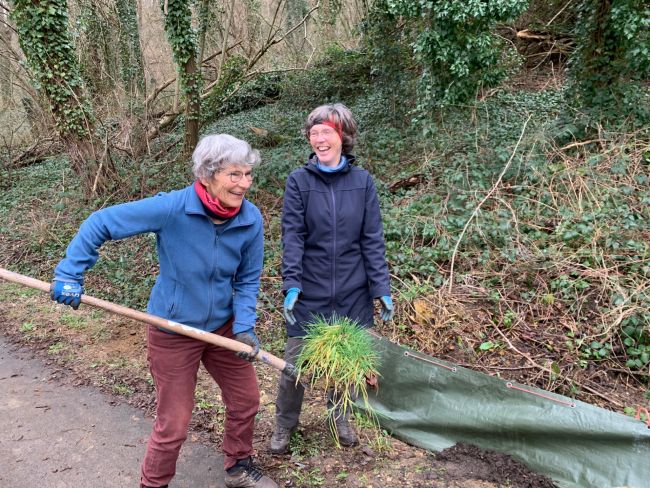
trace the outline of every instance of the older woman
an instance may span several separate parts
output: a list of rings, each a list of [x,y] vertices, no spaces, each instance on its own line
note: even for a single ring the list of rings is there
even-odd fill
[[[262,474],[252,461],[254,419],[259,407],[259,392],[255,370],[249,362],[260,348],[254,331],[256,302],[263,260],[263,227],[260,211],[244,197],[253,180],[253,169],[260,161],[259,154],[245,142],[227,134],[204,136],[193,153],[193,171],[196,181],[185,189],[110,207],[95,212],[81,225],[77,234],[68,246],[65,257],[55,269],[51,292],[52,299],[78,308],[83,292],[84,273],[98,260],[98,250],[104,242],[150,232],[156,234],[160,271],[150,295],[147,309],[149,313],[209,332],[238,340],[253,346],[252,354],[236,354],[222,348],[150,326],[148,330],[148,361],[155,384],[157,400],[156,418],[141,469],[141,487],[166,487],[174,476],[179,452],[186,438],[193,407],[198,368],[201,362],[220,387],[226,408],[225,432],[222,446],[226,471],[225,482],[227,487],[277,487],[276,483]]]
[[[357,132],[357,125],[349,109],[339,103],[318,107],[309,114],[303,129],[313,151],[305,165],[289,174],[286,184],[282,220],[283,257],[282,266],[283,288],[285,293],[284,308],[288,338],[285,350],[285,361],[293,364],[302,349],[306,326],[316,313],[328,319],[334,314],[350,317],[364,327],[373,326],[374,299],[380,299],[383,320],[392,320],[393,307],[390,295],[390,279],[386,261],[380,209],[373,179],[367,171],[355,166],[355,158],[352,154]],[[281,378],[276,404],[276,426],[271,440],[270,451],[276,454],[286,453],[291,433],[297,428],[304,392],[303,387],[288,378]],[[333,411],[329,423],[340,444],[350,447],[359,441],[349,422],[350,412]],[[336,405],[335,391],[328,394],[328,406]]]

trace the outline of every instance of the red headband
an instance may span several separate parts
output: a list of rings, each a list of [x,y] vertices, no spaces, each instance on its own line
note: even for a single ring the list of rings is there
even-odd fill
[[[342,142],[343,140],[343,133],[340,125],[335,123],[334,121],[326,120],[320,123],[323,125],[325,125],[330,127],[334,129],[338,134]]]

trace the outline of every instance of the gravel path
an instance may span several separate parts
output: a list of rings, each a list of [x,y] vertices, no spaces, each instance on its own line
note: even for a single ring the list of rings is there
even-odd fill
[[[89,387],[76,387],[64,384],[40,361],[31,357],[28,352],[17,349],[0,337],[0,486],[57,488],[78,487],[139,487],[139,469],[152,421],[143,417],[142,412],[127,405],[116,404],[115,400]],[[223,486],[222,458],[219,450],[188,440],[184,445],[177,468],[177,474],[170,487],[216,488]]]

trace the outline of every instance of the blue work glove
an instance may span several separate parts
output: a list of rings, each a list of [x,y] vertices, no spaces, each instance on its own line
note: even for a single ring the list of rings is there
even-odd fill
[[[77,310],[81,302],[81,297],[84,292],[84,288],[80,283],[73,281],[65,281],[54,279],[52,282],[50,289],[50,295],[51,299],[59,303],[71,306],[73,309]]]
[[[390,296],[382,296],[380,298],[381,308],[382,306],[381,315],[381,319],[386,322],[392,320],[394,315],[394,309],[392,300]]]
[[[252,329],[245,332],[239,333],[235,335],[235,340],[239,341],[252,347],[253,349],[250,353],[246,352],[237,352],[236,355],[242,359],[251,362],[254,360],[260,349],[260,344],[258,339],[256,335]]]
[[[295,325],[296,321],[293,311],[295,305],[298,300],[299,295],[301,291],[299,288],[291,288],[287,290],[284,302],[283,309],[283,313],[285,320],[291,325]]]

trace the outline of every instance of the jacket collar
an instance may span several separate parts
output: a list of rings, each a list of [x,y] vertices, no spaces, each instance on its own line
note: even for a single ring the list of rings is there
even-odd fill
[[[347,159],[347,164],[340,172],[334,173],[325,173],[319,170],[317,166],[317,158],[315,153],[311,153],[304,167],[309,171],[324,177],[332,177],[338,174],[346,173],[351,170],[351,166],[355,163],[356,159],[355,155],[347,154],[343,154]],[[331,176],[324,176],[329,175]]]
[[[186,214],[196,214],[208,217],[202,204],[192,185],[186,188],[185,211]],[[255,221],[253,213],[250,210],[251,203],[244,199],[242,203],[242,206],[238,214],[230,220],[230,226],[243,226],[252,225]]]

